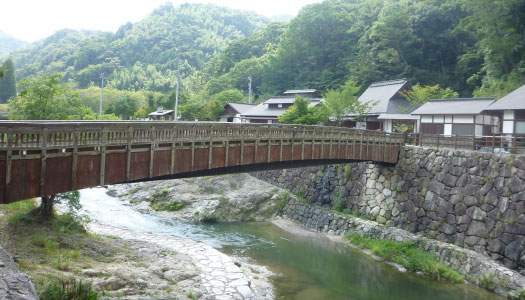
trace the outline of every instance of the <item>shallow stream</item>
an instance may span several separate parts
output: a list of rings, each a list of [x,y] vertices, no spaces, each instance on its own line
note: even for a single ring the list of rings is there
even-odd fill
[[[472,285],[464,284],[450,284],[446,282],[432,280],[416,275],[398,272],[395,268],[374,260],[358,251],[319,235],[302,236],[289,233],[268,222],[225,224],[191,224],[137,210],[114,197],[109,196],[103,188],[81,190],[81,201],[84,212],[91,218],[101,223],[136,231],[170,235],[176,237],[200,241],[208,244],[227,254],[246,257],[280,275],[273,278],[273,282],[276,292],[276,299],[318,300],[323,299],[357,299],[392,300],[396,299],[453,300],[493,300],[505,299]]]

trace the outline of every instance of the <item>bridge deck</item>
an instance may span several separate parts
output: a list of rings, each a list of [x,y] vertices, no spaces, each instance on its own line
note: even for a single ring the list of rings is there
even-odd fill
[[[265,165],[286,162],[325,160],[371,161],[397,163],[400,149],[404,142],[403,135],[371,131],[332,127],[270,124],[193,123],[171,122],[77,122],[45,121],[25,122],[5,121],[0,123],[0,203],[8,203],[29,198],[102,185],[163,178],[200,171],[251,165]]]

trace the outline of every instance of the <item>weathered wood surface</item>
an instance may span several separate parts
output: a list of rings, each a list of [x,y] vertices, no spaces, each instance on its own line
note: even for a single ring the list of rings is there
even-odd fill
[[[274,124],[258,124],[155,122],[39,121],[29,122],[5,121],[0,123],[0,203],[9,203],[33,197],[48,195],[102,185],[173,176],[178,174],[248,165],[265,165],[286,162],[325,160],[371,161],[391,163],[397,163],[400,149],[404,142],[403,135],[372,131],[332,127]]]

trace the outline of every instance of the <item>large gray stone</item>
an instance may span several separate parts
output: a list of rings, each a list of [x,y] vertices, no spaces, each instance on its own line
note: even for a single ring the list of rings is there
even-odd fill
[[[512,193],[518,193],[523,191],[524,189],[524,185],[523,181],[516,176],[513,176],[508,186]]]
[[[467,208],[464,203],[459,203],[455,205],[454,209],[457,216],[462,216],[466,213],[467,209]]]
[[[520,260],[521,254],[524,249],[524,245],[516,241],[514,241],[506,246],[504,252],[505,257],[515,262],[519,262]]]
[[[475,236],[484,238],[488,238],[488,232],[486,228],[484,223],[477,221],[472,221],[468,229],[467,234],[469,236]]]
[[[443,191],[445,187],[445,185],[435,180],[432,180],[429,185],[428,190],[437,194],[440,195]]]
[[[486,216],[486,212],[485,212],[478,207],[477,206],[473,206],[473,207],[468,208],[466,213],[474,220],[482,221],[484,220]]]

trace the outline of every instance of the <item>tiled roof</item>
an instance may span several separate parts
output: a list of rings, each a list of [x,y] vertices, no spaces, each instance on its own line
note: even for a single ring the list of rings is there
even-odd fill
[[[491,98],[459,98],[457,99],[437,99],[431,100],[420,107],[411,113],[413,115],[447,115],[470,114],[479,114],[495,101]]]
[[[486,108],[486,110],[506,110],[525,109],[525,84],[519,88],[515,90],[507,95],[496,101],[493,104]]]
[[[394,113],[402,112],[398,108],[398,106],[406,107],[411,108],[407,101],[403,98],[397,99],[398,100],[395,105],[391,105],[390,100],[399,92],[400,92],[407,83],[405,79],[377,82],[372,83],[362,95],[358,98],[361,103],[370,102],[377,102],[377,104],[372,107],[369,114]]]

